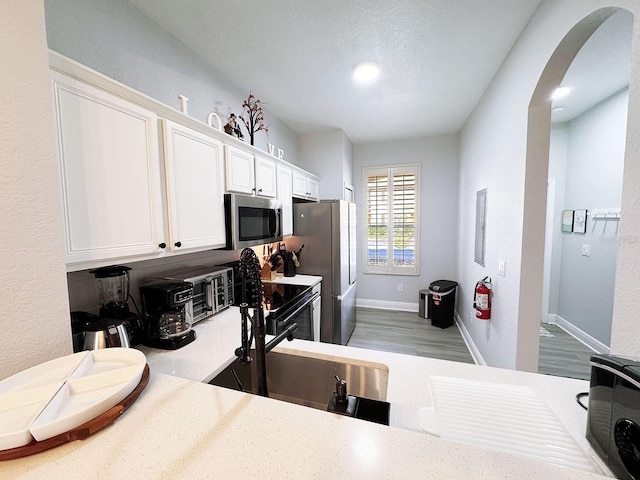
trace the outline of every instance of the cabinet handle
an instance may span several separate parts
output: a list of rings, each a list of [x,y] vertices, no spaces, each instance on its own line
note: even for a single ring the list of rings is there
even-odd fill
[[[182,246],[181,242],[179,241],[174,244],[174,245],[179,248]]]
[[[259,191],[257,192],[261,192],[264,190],[261,188],[257,190]]]
[[[164,243],[160,243],[159,246],[158,244],[159,248],[164,249],[166,248],[166,243],[162,242]]]

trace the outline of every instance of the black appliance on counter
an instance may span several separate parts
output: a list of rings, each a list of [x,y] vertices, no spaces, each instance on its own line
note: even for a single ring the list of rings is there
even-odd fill
[[[196,339],[195,332],[192,328],[193,318],[192,308],[193,288],[192,283],[176,280],[156,280],[140,286],[140,295],[142,303],[145,333],[144,345],[157,348],[173,350],[183,347]]]
[[[640,359],[630,359],[612,355],[599,354],[590,356],[591,372],[586,437],[596,452],[619,479],[640,479]]]
[[[314,292],[312,287],[307,286],[273,283],[263,281],[264,296],[263,301],[265,312],[266,334],[271,335],[278,335],[294,322],[298,324],[298,329],[293,335],[295,339],[314,340],[313,327],[313,302],[319,294]],[[242,298],[242,280],[239,269],[240,261],[223,264],[221,266],[232,268],[234,281],[234,306],[239,306]],[[248,299],[252,296],[250,290],[246,292]],[[249,290],[251,285],[246,285]]]

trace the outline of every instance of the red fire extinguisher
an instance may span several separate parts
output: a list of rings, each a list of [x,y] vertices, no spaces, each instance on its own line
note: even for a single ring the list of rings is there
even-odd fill
[[[491,278],[488,276],[477,282],[475,289],[474,307],[476,310],[476,318],[485,320],[489,320],[491,317]]]

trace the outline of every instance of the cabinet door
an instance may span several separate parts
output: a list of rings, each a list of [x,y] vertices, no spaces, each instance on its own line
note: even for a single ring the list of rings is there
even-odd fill
[[[256,156],[255,162],[256,178],[256,194],[262,196],[276,198],[276,162],[267,158]]]
[[[216,248],[225,246],[224,191],[223,178],[224,174],[223,153],[223,146],[220,141],[168,120],[163,120],[164,158],[165,164],[169,227],[169,248],[174,251],[204,247]]]
[[[309,198],[316,200],[319,198],[319,183],[315,180],[311,178],[307,178],[307,189]]]
[[[255,176],[254,159],[254,155],[225,144],[226,180],[226,187],[227,191],[249,194],[253,194],[255,186],[254,181]]]
[[[297,197],[305,198],[308,196],[307,185],[307,177],[302,173],[297,171],[293,171],[292,190],[293,195]]]
[[[292,200],[292,170],[286,166],[278,164],[277,167],[277,198],[282,202],[282,232],[283,236],[288,236],[293,234],[293,223]]]
[[[157,117],[154,113],[121,98],[51,70],[56,127],[57,150],[61,183],[66,245],[66,263],[71,264],[162,252],[160,245],[165,241],[158,147]]]

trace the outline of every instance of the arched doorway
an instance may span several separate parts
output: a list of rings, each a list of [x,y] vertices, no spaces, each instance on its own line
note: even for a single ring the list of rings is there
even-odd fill
[[[519,370],[538,371],[539,327],[542,312],[544,248],[545,234],[547,185],[548,177],[550,133],[551,129],[551,96],[555,88],[559,86],[569,67],[580,50],[595,31],[612,15],[620,9],[611,7],[598,10],[586,17],[572,28],[559,44],[549,60],[537,84],[529,106],[528,116],[524,203],[520,298],[518,317],[517,349],[516,364]]]

